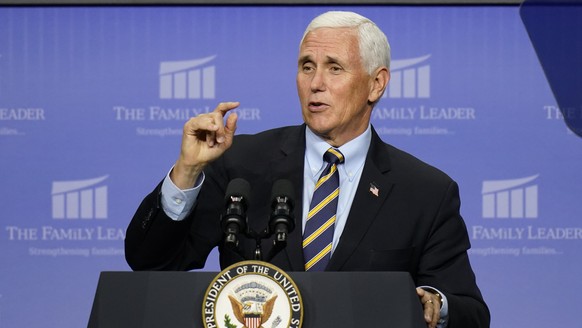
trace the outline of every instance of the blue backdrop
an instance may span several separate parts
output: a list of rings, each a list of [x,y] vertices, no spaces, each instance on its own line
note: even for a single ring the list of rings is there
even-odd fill
[[[295,88],[296,56],[303,29],[314,16],[333,7],[203,7],[42,7],[0,8],[0,299],[0,327],[85,327],[100,271],[130,270],[123,257],[124,230],[142,198],[159,182],[178,156],[182,123],[189,117],[213,109],[219,101],[240,101],[238,133],[249,133],[302,122]],[[492,313],[492,327],[580,327],[581,249],[582,140],[567,130],[519,16],[518,7],[437,7],[360,6],[339,8],[356,11],[374,20],[387,34],[393,50],[392,80],[388,92],[374,111],[373,124],[384,140],[446,171],[461,185],[462,211],[473,246],[470,255],[481,288]],[[208,261],[205,270],[219,270],[215,256]]]

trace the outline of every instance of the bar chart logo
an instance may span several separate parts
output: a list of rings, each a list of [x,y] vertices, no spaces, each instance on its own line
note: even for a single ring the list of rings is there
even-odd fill
[[[53,219],[106,219],[108,210],[108,186],[101,183],[109,177],[107,176],[84,180],[64,181],[55,181],[52,185],[52,215]]]
[[[430,65],[425,63],[430,56],[430,54],[421,57],[398,60],[393,60],[391,63],[391,77],[387,91],[384,93],[383,98],[430,98]]]
[[[207,64],[217,56],[211,56],[206,58],[183,61],[160,62],[160,88],[159,90],[161,99],[215,99],[215,66]]]
[[[539,174],[532,176],[523,178],[508,180],[500,180],[484,181],[482,186],[483,208],[483,218],[495,218],[502,219],[511,218],[520,219],[522,218],[533,219],[538,217],[538,187],[533,181],[538,178]]]

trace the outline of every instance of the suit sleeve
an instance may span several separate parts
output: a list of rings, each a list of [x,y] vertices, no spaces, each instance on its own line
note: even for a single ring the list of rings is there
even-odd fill
[[[212,197],[214,188],[205,184],[201,192],[197,203],[191,214],[181,221],[175,221],[168,217],[161,206],[161,182],[153,192],[146,196],[135,213],[126,231],[125,246],[125,255],[127,262],[133,270],[190,270],[203,267],[211,250],[218,245],[222,234],[220,227],[219,218],[220,213],[217,209],[222,208],[220,204],[213,204],[209,202],[216,202],[216,198]]]
[[[426,285],[433,286],[445,293],[449,306],[448,328],[478,327],[490,327],[490,313],[477,286],[475,276],[470,264],[467,251],[471,247],[465,223],[460,214],[460,202],[458,186],[455,182],[451,180],[439,207],[419,264],[418,279],[419,285]]]

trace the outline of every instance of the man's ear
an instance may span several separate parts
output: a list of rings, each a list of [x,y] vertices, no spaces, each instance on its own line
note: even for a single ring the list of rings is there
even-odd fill
[[[380,100],[381,97],[388,85],[390,78],[390,73],[387,67],[382,66],[376,69],[372,76],[373,76],[372,86],[370,92],[368,100],[371,103],[375,103]]]

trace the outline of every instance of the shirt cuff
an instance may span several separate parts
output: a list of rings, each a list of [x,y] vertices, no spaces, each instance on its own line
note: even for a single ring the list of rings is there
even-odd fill
[[[161,191],[162,192],[161,199],[162,208],[168,217],[176,221],[182,221],[190,213],[196,202],[202,184],[205,178],[204,171],[200,174],[193,188],[182,190],[177,187],[172,181],[170,177],[170,172],[172,171],[173,167],[167,174],[162,184]]]
[[[419,287],[433,293],[437,293],[441,296],[442,302],[440,312],[440,318],[437,324],[437,328],[446,328],[448,325],[448,302],[446,296],[439,290],[433,287],[429,286],[421,286]]]

